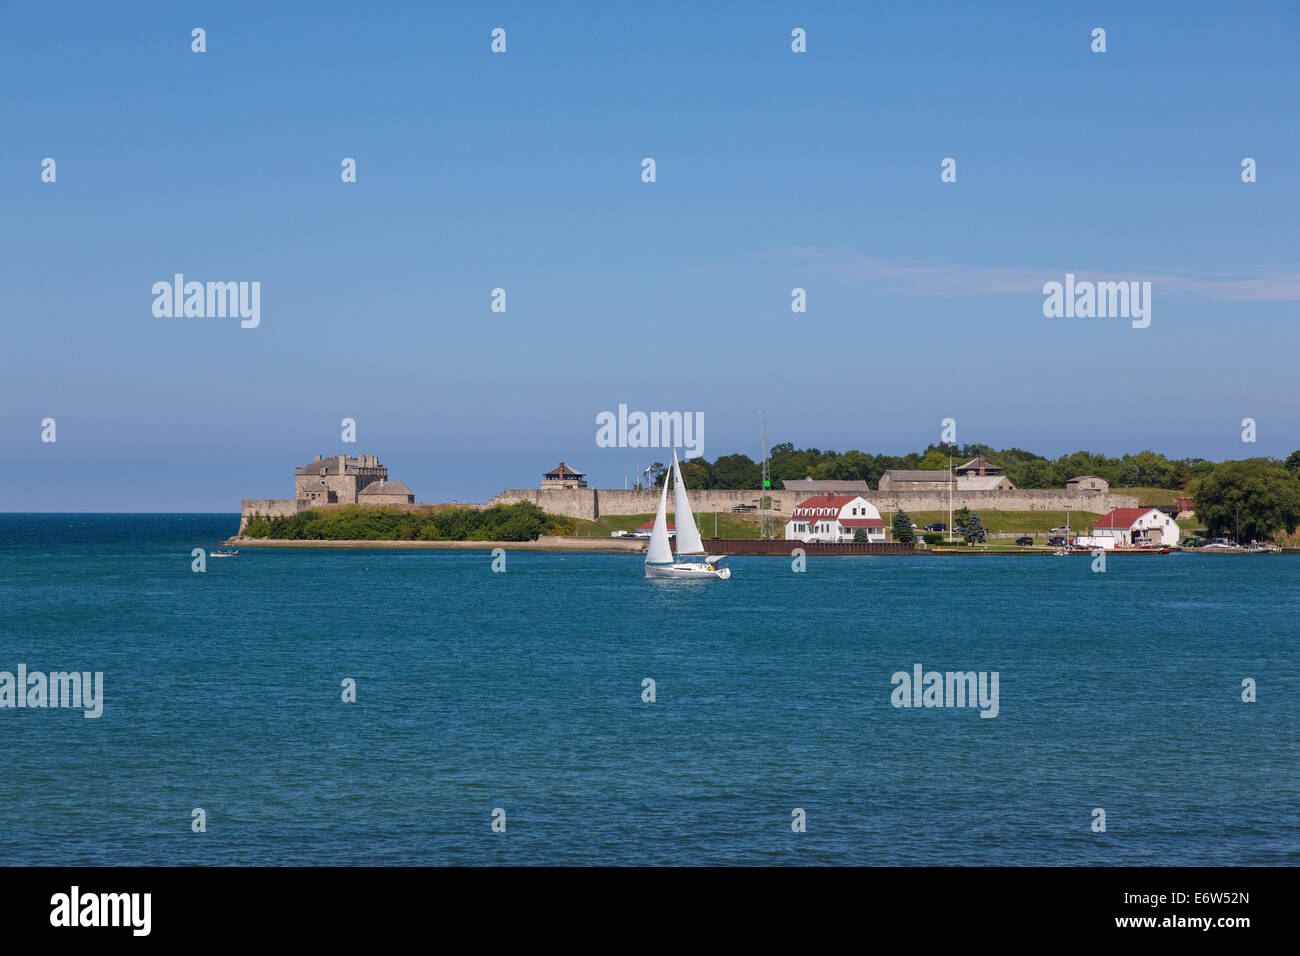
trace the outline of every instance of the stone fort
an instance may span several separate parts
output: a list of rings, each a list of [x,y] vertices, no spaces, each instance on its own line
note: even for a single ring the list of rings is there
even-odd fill
[[[1082,511],[1103,514],[1118,508],[1139,506],[1136,496],[1111,494],[1105,483],[1072,482],[1064,489],[1017,489],[993,466],[978,458],[954,469],[952,479],[947,471],[886,472],[877,490],[872,491],[866,481],[785,480],[780,489],[758,490],[689,489],[692,507],[697,514],[757,509],[764,496],[775,515],[787,517],[805,500],[819,494],[860,494],[882,511],[947,511],[950,501],[953,509],[1028,511]],[[503,490],[487,506],[531,501],[549,513],[594,520],[603,515],[653,514],[658,506],[659,489],[598,489],[586,487],[585,475],[561,462],[560,468],[544,474],[538,488]]]
[[[341,454],[324,458],[318,453],[314,461],[294,470],[294,497],[290,499],[246,499],[241,502],[241,532],[253,514],[269,517],[288,516],[326,504],[354,504],[368,506],[414,504],[414,494],[403,482],[388,480],[388,469],[373,455],[348,456]]]
[[[697,514],[757,509],[764,496],[775,516],[788,517],[802,501],[819,494],[860,494],[882,511],[939,512],[954,509],[1022,511],[1079,511],[1104,514],[1118,508],[1139,507],[1138,497],[1111,493],[1105,483],[1074,480],[1063,489],[1017,489],[989,467],[965,477],[957,467],[951,480],[947,472],[888,472],[874,492],[865,481],[788,480],[766,492],[759,490],[690,489],[692,507]],[[290,515],[326,504],[354,504],[371,507],[414,504],[414,495],[404,483],[388,481],[387,470],[374,455],[317,457],[313,462],[295,469],[293,499],[247,499],[242,502],[240,531],[254,513],[269,517]],[[487,503],[458,503],[458,507],[480,509],[530,500],[548,513],[592,520],[604,515],[653,514],[658,505],[658,489],[600,489],[588,487],[584,474],[563,463],[543,475],[537,487],[502,491]]]

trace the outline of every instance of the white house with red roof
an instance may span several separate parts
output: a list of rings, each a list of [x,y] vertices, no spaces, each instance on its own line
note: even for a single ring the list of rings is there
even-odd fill
[[[832,493],[808,498],[795,507],[785,529],[785,538],[789,540],[836,543],[853,542],[856,531],[863,529],[869,542],[885,542],[885,524],[875,506],[858,495],[836,495]]]
[[[1080,536],[1075,543],[1083,547],[1106,549],[1152,546],[1175,546],[1179,543],[1180,531],[1175,519],[1155,508],[1119,508],[1100,518],[1090,536]]]

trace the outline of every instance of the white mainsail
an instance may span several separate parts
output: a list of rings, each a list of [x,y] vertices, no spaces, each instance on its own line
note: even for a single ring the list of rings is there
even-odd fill
[[[673,454],[673,464],[675,507],[676,542],[678,555],[696,555],[705,553],[699,533],[687,498],[685,486],[681,476],[675,448]]]
[[[669,476],[665,475],[664,485],[658,507],[645,560],[645,564],[673,564],[673,557],[670,546],[667,525],[666,510],[667,492]]]

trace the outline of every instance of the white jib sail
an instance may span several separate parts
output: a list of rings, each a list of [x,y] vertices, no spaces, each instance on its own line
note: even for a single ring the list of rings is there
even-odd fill
[[[668,536],[666,510],[667,491],[669,476],[665,475],[664,485],[658,507],[645,560],[645,564],[671,564],[673,559]]]
[[[704,554],[704,550],[699,532],[695,524],[680,471],[676,453],[674,448],[673,461],[675,508],[676,542],[678,555],[691,555]]]

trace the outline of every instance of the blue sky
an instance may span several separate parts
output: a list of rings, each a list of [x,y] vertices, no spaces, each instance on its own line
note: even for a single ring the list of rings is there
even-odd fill
[[[1294,367],[1300,336],[1300,57],[1300,6],[1294,3],[842,4],[584,2],[552,4],[7,4],[0,13],[0,274],[4,286],[0,443],[7,466],[0,510],[237,510],[239,498],[289,496],[294,465],[343,450],[376,454],[425,501],[485,500],[504,487],[529,487],[561,457],[602,485],[622,487],[624,467],[664,457],[653,450],[597,448],[595,415],[618,408],[703,412],[707,458],[739,450],[758,458],[758,410],[774,443],[902,454],[938,439],[941,418],[956,418],[959,439],[1057,453],[1153,450],[1214,458],[1284,455],[1300,446]],[[1065,275],[1152,281],[1152,322],[1044,318],[1042,284]],[[242,330],[237,319],[155,318],[151,287],[179,272],[196,281],[260,281],[261,326]],[[791,313],[791,288],[807,289],[808,313]],[[357,420],[358,443],[340,443],[342,418]],[[507,53],[489,52],[492,28],[507,30]],[[807,30],[808,53],[790,52],[792,28]],[[357,159],[357,183],[340,182],[342,158]],[[957,159],[957,183],[940,182],[942,158]],[[191,53],[191,28],[207,30],[207,53]],[[1258,443],[1241,443],[1242,418],[1257,420]],[[1107,30],[1107,53],[1090,52],[1092,28]],[[1241,182],[1242,157],[1257,160],[1258,182]],[[507,312],[489,311],[494,287],[507,289]],[[43,418],[57,420],[57,443],[40,442]],[[42,158],[57,160],[57,182],[41,182]],[[656,159],[657,182],[640,181],[645,156]]]

